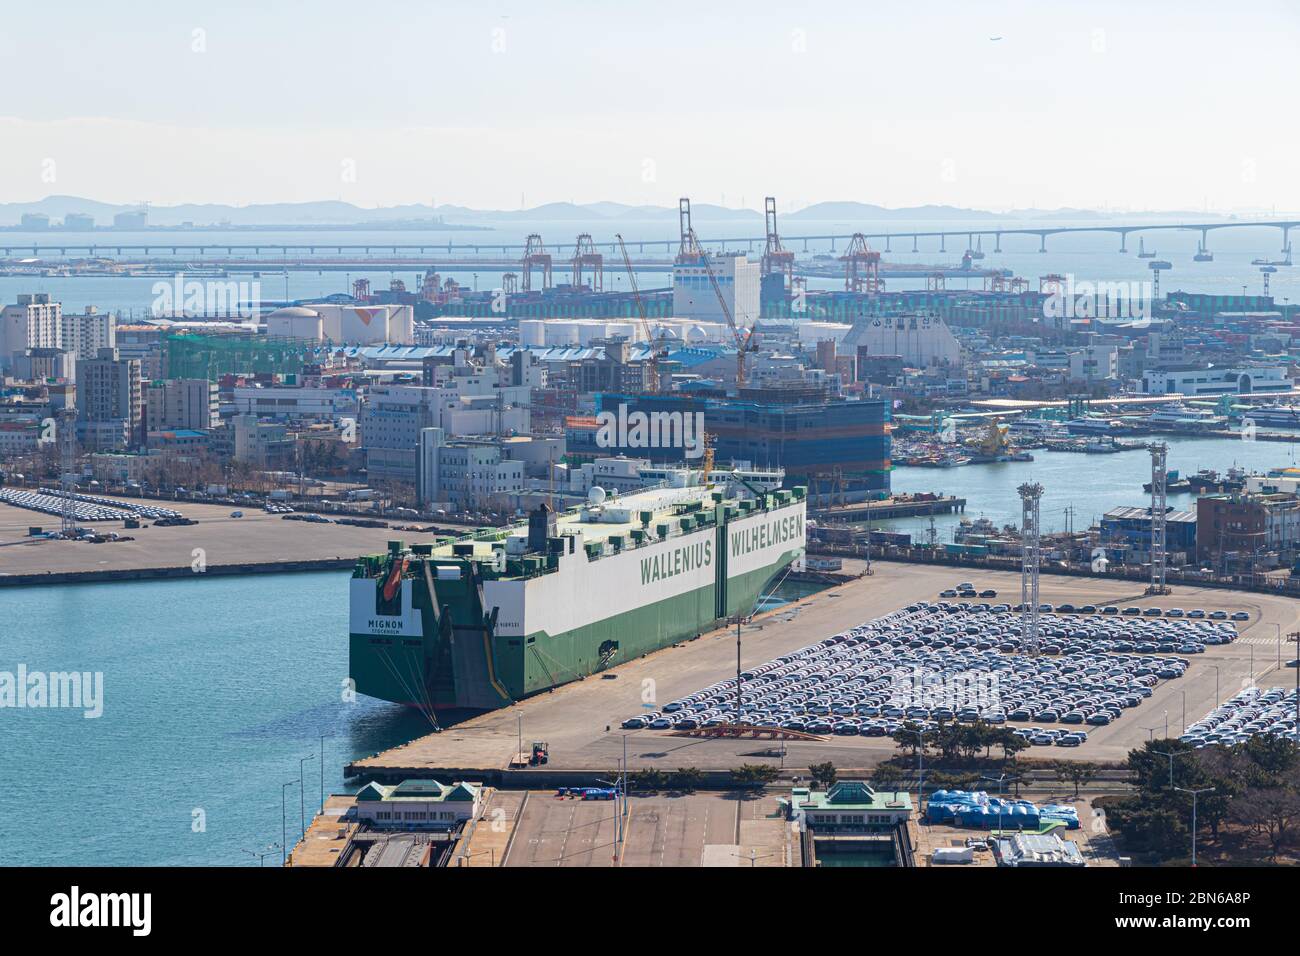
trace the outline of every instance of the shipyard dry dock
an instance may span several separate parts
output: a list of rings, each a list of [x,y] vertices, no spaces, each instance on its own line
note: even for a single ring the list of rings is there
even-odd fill
[[[474,779],[527,787],[529,777],[560,769],[613,773],[626,749],[629,768],[726,770],[748,762],[798,769],[827,759],[843,770],[868,769],[896,751],[890,738],[834,737],[824,741],[773,743],[768,741],[703,739],[650,730],[622,731],[619,724],[651,701],[656,707],[736,674],[735,627],[714,631],[497,711],[473,717],[405,745],[349,765],[348,775],[394,781],[415,777]],[[1163,736],[1166,714],[1171,737],[1180,734],[1185,710],[1188,725],[1243,688],[1252,675],[1261,686],[1293,686],[1296,671],[1276,665],[1296,657],[1296,645],[1285,638],[1300,625],[1300,603],[1278,596],[1209,588],[1177,587],[1169,597],[1145,597],[1138,582],[1047,575],[1042,577],[1042,600],[1054,603],[1131,605],[1247,611],[1250,620],[1237,622],[1240,639],[1193,656],[1185,677],[1159,683],[1150,699],[1108,726],[1091,728],[1089,741],[1079,748],[1036,748],[1025,752],[1027,758],[1117,761],[1152,735]],[[953,567],[877,562],[871,574],[756,618],[742,629],[742,665],[747,668],[806,646],[915,601],[936,599],[940,591],[964,580],[999,591],[997,601],[1019,602],[1019,574]],[[522,740],[526,748],[533,739],[549,743],[550,761],[546,767],[512,772],[506,771]],[[845,560],[844,572],[857,575],[863,563]]]

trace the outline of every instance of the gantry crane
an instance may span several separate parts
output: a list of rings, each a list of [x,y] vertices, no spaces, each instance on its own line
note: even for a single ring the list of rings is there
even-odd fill
[[[655,340],[651,332],[644,305],[635,276],[633,268],[621,234],[616,234],[617,239],[622,256],[625,268],[632,290],[642,332],[651,351],[649,360],[651,376],[650,388],[652,392],[657,392],[659,388],[659,370],[658,366],[659,350],[659,345]]]
[[[522,289],[525,293],[531,290],[531,282],[532,270],[535,265],[540,267],[542,275],[542,290],[549,290],[552,285],[552,256],[547,252],[539,234],[530,234],[526,240],[526,246],[521,260],[522,284]]]
[[[876,293],[884,290],[883,283],[879,276],[881,253],[870,248],[863,233],[854,233],[845,254],[839,258],[845,263],[845,291],[860,293]]]
[[[766,242],[761,271],[764,276],[779,273],[783,275],[783,289],[793,288],[793,268],[795,256],[793,252],[785,249],[782,245],[777,228],[777,218],[776,201],[774,197],[765,197]]]
[[[592,275],[592,292],[603,292],[603,255],[596,251],[592,237],[589,233],[583,233],[577,236],[572,264],[573,284],[575,288],[581,288],[585,269],[590,267]]]

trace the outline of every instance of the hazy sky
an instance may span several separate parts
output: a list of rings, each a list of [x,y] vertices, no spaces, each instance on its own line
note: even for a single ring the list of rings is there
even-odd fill
[[[764,194],[777,194],[783,210],[833,198],[895,206],[938,202],[987,208],[1080,206],[1139,209],[1300,208],[1300,124],[1294,122],[1300,2],[1095,1],[1089,2],[730,2],[533,0],[313,2],[48,1],[6,4],[0,28],[0,201],[26,201],[58,192],[117,202],[252,202],[345,199],[365,206],[433,201],[504,209],[562,200],[672,204],[678,196],[759,207]]]

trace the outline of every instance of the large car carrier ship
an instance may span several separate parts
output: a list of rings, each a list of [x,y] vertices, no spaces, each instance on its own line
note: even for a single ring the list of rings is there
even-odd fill
[[[494,709],[697,635],[733,615],[751,613],[764,589],[805,552],[806,489],[802,487],[741,497],[709,486],[655,489],[604,499],[596,488],[587,505],[557,515],[544,505],[515,527],[495,528],[437,545],[390,542],[388,553],[360,558],[350,582],[350,673],[359,694],[428,709]]]

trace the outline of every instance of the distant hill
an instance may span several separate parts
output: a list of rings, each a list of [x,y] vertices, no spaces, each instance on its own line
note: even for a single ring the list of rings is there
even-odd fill
[[[796,212],[780,215],[781,221],[837,221],[858,222],[881,221],[921,221],[988,220],[1002,218],[1000,214],[982,210],[975,210],[943,205],[928,205],[912,207],[888,208],[877,205],[855,202],[823,202],[814,204]]]
[[[556,202],[519,210],[484,210],[456,205],[407,204],[369,209],[335,199],[309,202],[253,204],[242,206],[223,204],[186,204],[149,207],[149,222],[152,227],[211,226],[249,227],[374,226],[438,228],[491,228],[493,223],[570,223],[607,221],[614,227],[620,222],[676,223],[678,211],[675,206],[632,205],[605,201],[585,204]],[[1150,212],[1121,216],[1083,209],[1026,209],[1003,213],[944,205],[928,205],[892,208],[854,201],[821,202],[780,216],[781,223],[832,222],[849,224],[877,222],[1028,220],[1039,221],[1106,218],[1143,219],[1184,219],[1191,215],[1213,222],[1223,215]],[[99,227],[111,226],[114,214],[140,208],[138,204],[112,204],[79,197],[56,195],[31,203],[0,203],[0,227],[15,227],[26,213],[44,213],[56,224],[72,212],[92,215]],[[764,215],[759,210],[693,202],[691,215],[696,223],[731,223],[761,230]]]

